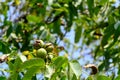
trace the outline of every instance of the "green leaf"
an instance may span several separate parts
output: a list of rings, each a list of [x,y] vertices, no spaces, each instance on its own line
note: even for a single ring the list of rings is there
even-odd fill
[[[90,76],[85,80],[94,80],[92,76]]]
[[[103,75],[98,75],[97,78],[97,80],[112,80],[108,77]]]
[[[79,42],[80,36],[81,38],[82,30],[82,26],[78,26],[75,30],[75,43]]]
[[[120,75],[116,77],[115,80],[120,80]]]
[[[17,69],[21,67],[17,65],[21,65],[22,62],[20,58],[18,56],[15,60],[14,67],[14,69]]]
[[[6,80],[6,77],[2,76],[0,76],[0,80]]]
[[[17,72],[12,72],[9,78],[9,80],[18,80],[18,78],[19,72],[15,71]]]
[[[102,47],[104,47],[108,42],[109,38],[113,35],[115,30],[113,26],[114,25],[111,25],[107,26],[107,27],[104,33],[106,34],[104,35],[101,43]]]
[[[116,22],[116,24],[114,26],[115,31],[114,36],[114,43],[113,41],[112,45],[115,44],[116,40],[117,41],[120,34],[120,21]]]
[[[40,22],[40,18],[34,15],[29,15],[28,14],[27,19],[30,23],[39,23]]]
[[[15,34],[17,35],[22,33],[22,24],[18,23],[19,24],[16,24]]]
[[[77,80],[77,78],[75,74],[73,74],[72,80]]]
[[[0,40],[0,51],[4,53],[2,54],[6,54],[10,52],[9,45],[7,43]]]
[[[45,63],[44,60],[39,58],[34,58],[36,59],[31,59],[27,61],[26,61],[22,64],[21,65],[21,69],[32,68],[30,67],[37,66],[41,66],[39,67],[44,68],[45,67]]]
[[[7,38],[12,32],[12,27],[11,24],[7,30],[7,34],[6,32]]]
[[[29,68],[25,74],[22,80],[31,80],[31,79],[35,74],[39,72],[41,67],[39,66],[34,66],[30,68]]]
[[[94,12],[97,16],[99,14],[101,7],[102,6],[97,6],[94,8]]]
[[[60,56],[56,58],[53,63],[56,69],[56,71],[62,67],[64,65],[62,64],[67,64],[68,63],[68,59],[64,57]]]
[[[105,62],[102,62],[99,66],[98,68],[100,72],[101,71],[102,71],[105,66]]]
[[[109,25],[110,24],[115,24],[115,20],[113,16],[111,14],[108,18]],[[116,27],[118,26],[114,26],[114,28]]]
[[[88,8],[89,11],[91,16],[93,16],[94,10],[94,0],[87,0]]]
[[[10,63],[9,64],[10,70],[11,68],[11,73],[9,78],[11,79],[9,80],[18,80],[20,69],[19,71],[20,67],[19,65],[22,63],[20,62],[22,62],[20,58],[18,56],[15,60],[14,64]],[[13,68],[10,67],[14,66],[13,67]]]
[[[39,38],[40,39],[46,39],[46,37],[47,37],[49,33],[48,30],[43,30]]]
[[[59,34],[61,33],[60,26],[61,24],[59,19],[57,20],[56,20],[53,26],[55,26],[53,28],[53,32]]]
[[[67,80],[67,77],[66,76],[62,76],[61,79],[62,80]]]
[[[58,3],[55,3],[51,5],[53,8],[60,8],[62,6]]]
[[[100,4],[102,5],[106,5],[104,4],[106,3],[110,0],[100,0]]]
[[[68,28],[66,28],[68,32],[69,30],[70,32],[70,29],[73,23],[74,16],[75,16],[79,15],[76,13],[76,10],[73,4],[71,3],[73,2],[69,2],[68,12],[67,10],[66,10],[64,15],[67,22],[67,24]],[[75,9],[75,10],[74,11],[74,9]]]
[[[115,23],[114,27],[116,31],[120,32],[120,21],[119,21]]]
[[[50,78],[54,72],[53,67],[46,65],[45,77]]]
[[[72,12],[74,16],[78,16],[77,9],[76,8],[72,3],[71,1],[69,4],[69,8],[71,12]]]
[[[67,3],[71,1],[72,0],[58,0],[59,3]]]
[[[18,75],[17,80],[21,80],[21,75]]]
[[[76,61],[69,62],[70,66],[70,67],[78,79],[80,77],[81,73],[82,72],[81,67],[78,61],[74,60]]]
[[[53,73],[50,79],[51,80],[56,80],[57,75],[59,75],[57,73]]]
[[[16,6],[18,6],[20,3],[20,1],[18,0],[16,0],[14,1]]]
[[[82,14],[84,10],[83,5],[83,1],[81,1],[81,2],[78,6],[77,8],[81,10]]]
[[[22,62],[26,61],[27,59],[28,58],[24,55],[19,55],[20,58]]]
[[[10,70],[13,70],[14,68],[14,67],[13,63],[9,61],[10,62],[7,62]]]

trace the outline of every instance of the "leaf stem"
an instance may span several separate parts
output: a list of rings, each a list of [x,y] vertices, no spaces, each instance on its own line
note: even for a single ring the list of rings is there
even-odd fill
[[[68,76],[68,80],[70,80],[70,66],[68,62],[68,71],[67,72]]]

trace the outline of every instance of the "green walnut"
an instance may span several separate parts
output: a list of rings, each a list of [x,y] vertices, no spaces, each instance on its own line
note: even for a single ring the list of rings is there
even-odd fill
[[[43,47],[44,46],[44,42],[41,40],[36,40],[36,43],[41,47]]]
[[[48,52],[52,52],[54,48],[53,44],[51,43],[47,43],[46,42],[45,47],[47,51]]]
[[[36,55],[37,57],[44,58],[45,59],[47,55],[47,51],[43,48],[41,48],[37,50]]]
[[[54,46],[50,45],[52,46],[49,46],[46,48],[47,52],[52,52],[54,48]]]
[[[45,46],[46,47],[53,45],[52,43],[46,43]]]
[[[44,47],[44,42],[41,40],[36,40],[34,44],[34,48],[37,49]]]

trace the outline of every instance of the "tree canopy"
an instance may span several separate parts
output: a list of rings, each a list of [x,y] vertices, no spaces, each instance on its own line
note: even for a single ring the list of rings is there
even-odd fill
[[[1,53],[0,62],[0,80],[43,80],[41,79],[50,80],[90,80],[119,80],[120,76],[120,63],[119,65],[120,57],[120,26],[120,9],[119,0],[0,0],[0,55]]]

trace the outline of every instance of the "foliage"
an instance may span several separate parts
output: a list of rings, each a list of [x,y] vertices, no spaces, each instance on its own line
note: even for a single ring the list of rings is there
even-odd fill
[[[91,80],[119,80],[120,74],[120,67],[119,62],[120,54],[119,56],[120,48],[120,42],[119,44],[120,36],[119,38],[120,32],[120,6],[116,4],[120,1],[110,0],[0,0],[0,51],[2,56],[0,58],[0,65],[6,65],[9,67],[5,69],[0,67],[1,72],[0,76],[0,80],[7,80],[5,79],[14,80],[38,80],[38,77],[42,77],[46,80],[78,80],[82,79]],[[92,59],[94,60],[92,63],[98,66],[98,74],[90,75],[88,70],[88,72],[82,68],[85,64],[90,64]],[[88,62],[81,62],[80,60],[86,56],[87,48],[91,51],[89,53],[93,58]],[[77,58],[72,57],[76,54]],[[87,76],[82,75],[84,72]],[[69,39],[68,36],[69,32],[70,34]],[[41,50],[42,47],[42,52],[37,50]],[[61,57],[61,53],[64,53]],[[81,63],[85,63],[82,66]],[[73,33],[71,37],[72,30]],[[40,53],[38,57],[38,52]],[[43,57],[44,54],[44,59]],[[87,67],[90,68],[92,67]]]

